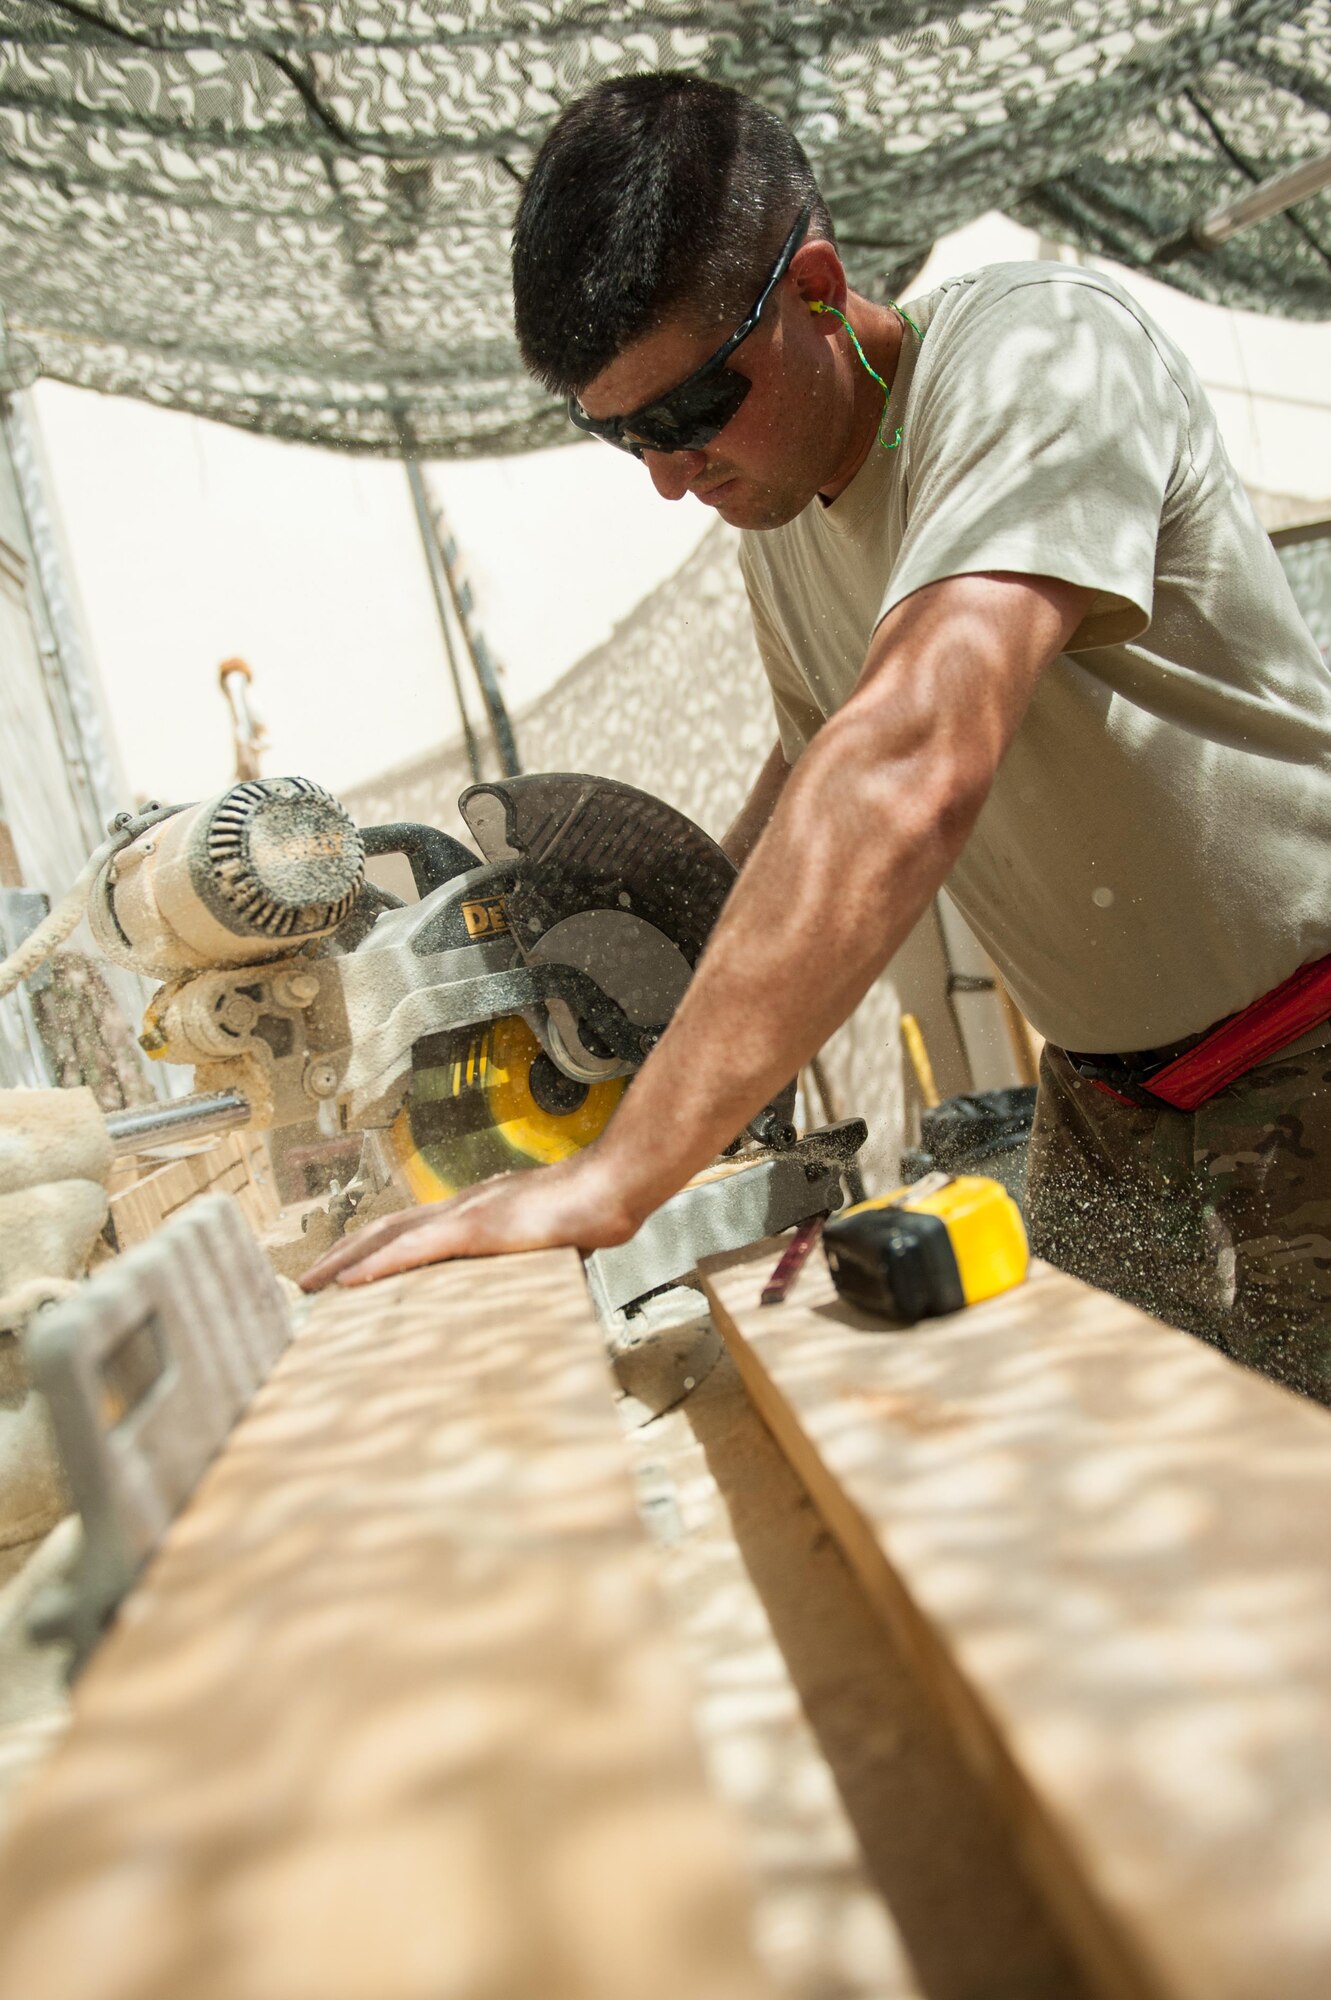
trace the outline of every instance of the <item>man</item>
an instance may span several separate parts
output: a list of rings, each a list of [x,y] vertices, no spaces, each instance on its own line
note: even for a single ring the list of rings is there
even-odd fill
[[[727,844],[744,871],[677,1016],[596,1146],[557,1167],[498,1180],[356,1236],[310,1275],[355,1282],[433,1259],[560,1243],[615,1244],[710,1159],[850,1013],[944,881],[1047,1042],[1030,1170],[1030,1232],[1044,1254],[1319,1395],[1331,1396],[1331,969],[1300,973],[1331,955],[1331,683],[1220,443],[1213,415],[1189,365],[1122,290],[1096,274],[1056,264],[999,266],[947,284],[906,311],[849,292],[826,209],[802,151],[781,122],[732,91],[668,74],[603,85],[568,110],[549,134],[524,191],[513,242],[516,319],[525,360],[584,428],[637,455],[663,497],[694,496],[744,532],[741,557],[780,737]],[[1238,1036],[1218,1051],[1212,1030],[1233,1016]]]

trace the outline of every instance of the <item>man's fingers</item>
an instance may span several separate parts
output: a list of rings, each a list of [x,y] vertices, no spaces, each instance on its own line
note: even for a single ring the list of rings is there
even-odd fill
[[[300,1278],[301,1286],[308,1291],[320,1289],[339,1274],[347,1266],[361,1260],[401,1235],[421,1226],[425,1211],[414,1208],[385,1218],[345,1238],[325,1253]]]
[[[490,1199],[467,1201],[459,1198],[417,1216],[415,1227],[398,1232],[390,1241],[366,1245],[363,1255],[345,1264],[335,1275],[335,1281],[343,1285],[358,1285],[424,1265],[460,1257],[493,1255],[511,1247],[510,1232],[487,1218],[486,1210],[498,1206],[501,1216],[511,1202],[511,1190],[498,1193],[498,1183],[489,1183]]]
[[[446,1200],[404,1210],[350,1235],[314,1263],[299,1280],[305,1291],[320,1290],[332,1281],[344,1281],[344,1274],[355,1270],[355,1282],[368,1281],[369,1277],[389,1274],[458,1253],[458,1249],[420,1250],[401,1261],[379,1265],[361,1275],[361,1266],[370,1264],[397,1241],[440,1229],[444,1215],[454,1220],[462,1213],[493,1198],[496,1189],[513,1177],[506,1175],[476,1185]],[[427,1236],[429,1241],[461,1243],[462,1239],[455,1226],[441,1237]]]
[[[436,1226],[402,1234],[395,1239],[347,1265],[337,1274],[334,1281],[343,1286],[353,1286],[367,1283],[428,1264],[447,1260],[458,1253],[457,1233]]]
[[[633,1225],[625,1225],[591,1148],[574,1159],[530,1171],[498,1176],[473,1186],[447,1201],[409,1210],[355,1234],[312,1266],[300,1281],[306,1291],[315,1291],[332,1282],[348,1286],[364,1284],[426,1264],[465,1257],[482,1257],[572,1243],[588,1249],[603,1243],[623,1241]]]

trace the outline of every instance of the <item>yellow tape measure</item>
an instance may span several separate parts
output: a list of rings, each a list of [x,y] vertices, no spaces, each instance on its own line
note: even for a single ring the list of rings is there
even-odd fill
[[[826,1222],[823,1239],[827,1260],[836,1288],[848,1301],[866,1311],[908,1322],[956,1311],[1007,1290],[1025,1279],[1030,1253],[1019,1207],[997,1181],[979,1176],[950,1176],[940,1173],[848,1208]]]

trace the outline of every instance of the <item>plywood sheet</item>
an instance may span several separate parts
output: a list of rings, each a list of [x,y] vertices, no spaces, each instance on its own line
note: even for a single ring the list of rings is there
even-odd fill
[[[676,1630],[688,1652],[700,1736],[714,1785],[741,1812],[755,1861],[759,1947],[787,2000],[1085,2000],[1088,1991],[1016,1858],[1009,1833],[936,1714],[886,1624],[878,1617],[783,1454],[755,1411],[729,1355],[725,1354],[682,1404],[629,1436]]]
[[[109,1207],[118,1245],[123,1250],[146,1239],[172,1215],[205,1193],[228,1192],[235,1196],[256,1233],[272,1226],[280,1212],[274,1173],[262,1132],[244,1130],[225,1134],[197,1152],[170,1161],[137,1178],[112,1186]]]
[[[838,1301],[819,1257],[782,1308],[759,1308],[759,1290],[779,1246],[770,1243],[716,1266],[705,1277],[718,1320],[751,1392],[879,1605],[907,1641],[973,1759],[985,1772],[1103,1991],[1198,2000],[1325,2000],[1331,1985],[1331,1416],[1192,1340],[1044,1266],[1007,1297],[908,1332],[881,1329]]]
[[[552,1252],[421,1272],[373,1287],[325,1294],[183,1514],[78,1688],[71,1731],[22,1796],[0,1863],[0,1993],[8,2000],[569,2000],[754,2000],[766,1990],[750,1958],[748,1899],[727,1822],[705,1790],[631,1492],[610,1384],[576,1255]]]

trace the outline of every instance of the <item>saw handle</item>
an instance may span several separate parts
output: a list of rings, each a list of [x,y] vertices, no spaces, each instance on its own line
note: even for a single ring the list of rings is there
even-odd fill
[[[421,899],[458,875],[475,870],[482,864],[478,856],[461,842],[440,829],[422,823],[396,822],[359,829],[366,855],[372,857],[395,853],[403,855],[409,863],[417,894]]]

